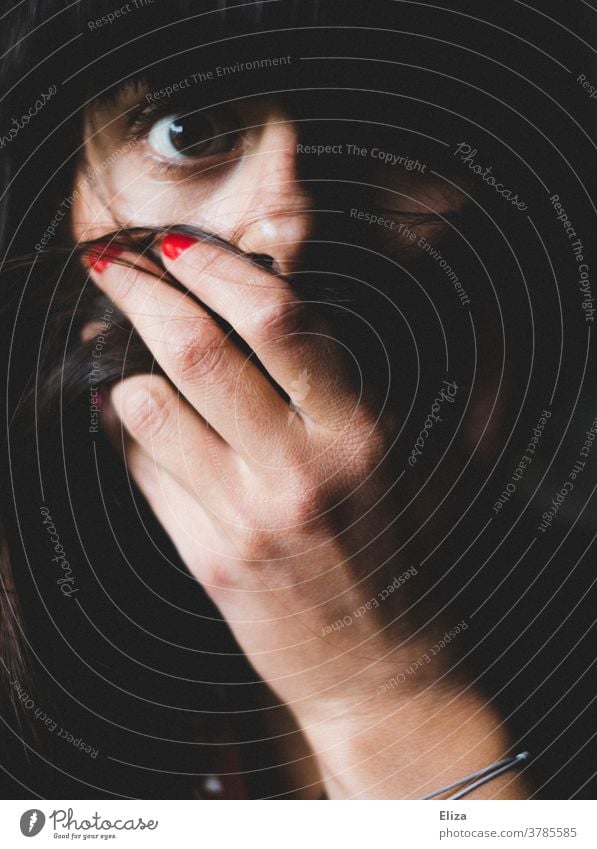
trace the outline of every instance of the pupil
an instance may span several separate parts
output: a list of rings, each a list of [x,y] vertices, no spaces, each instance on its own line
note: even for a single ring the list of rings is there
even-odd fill
[[[209,144],[209,138],[213,131],[211,126],[204,116],[199,114],[178,118],[171,122],[169,130],[170,140],[173,146],[178,152],[188,156],[195,156],[201,154]]]

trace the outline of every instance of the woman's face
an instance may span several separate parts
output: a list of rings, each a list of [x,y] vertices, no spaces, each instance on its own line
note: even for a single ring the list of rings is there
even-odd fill
[[[352,226],[350,205],[365,210],[384,210],[385,224],[363,224],[357,239],[399,247],[412,252],[412,243],[392,223],[394,214],[409,212],[447,212],[459,204],[458,194],[427,173],[409,172],[371,157],[357,157],[332,151],[322,159],[306,151],[301,138],[302,121],[295,121],[283,105],[270,99],[247,99],[209,110],[192,108],[159,98],[143,86],[130,84],[122,89],[114,101],[89,108],[85,122],[85,154],[77,174],[73,210],[73,234],[77,240],[95,238],[121,227],[185,224],[203,228],[237,244],[244,252],[271,255],[279,272],[286,274],[298,270],[305,241],[315,237],[323,216],[345,216],[347,226]],[[349,208],[331,210],[318,200],[318,180],[304,178],[312,165],[331,166],[325,177],[333,176],[335,168],[358,172],[359,190],[359,200],[352,198]],[[416,226],[421,235],[436,224]]]

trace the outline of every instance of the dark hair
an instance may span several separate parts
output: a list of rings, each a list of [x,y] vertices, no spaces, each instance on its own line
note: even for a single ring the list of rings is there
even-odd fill
[[[544,119],[517,76],[503,69],[498,51],[543,78],[552,68],[544,53],[558,56],[559,29],[543,31],[540,50],[515,42],[495,24],[487,31],[462,8],[457,16],[425,4],[301,2],[202,3],[158,0],[114,23],[89,28],[115,9],[113,0],[75,3],[30,0],[4,15],[1,132],[51,85],[59,91],[4,150],[0,230],[3,275],[1,352],[7,432],[2,454],[0,638],[5,764],[16,795],[177,797],[194,793],[189,777],[218,771],[220,744],[237,739],[248,764],[260,763],[252,793],[275,795],[276,769],[260,736],[261,686],[202,589],[191,578],[102,433],[89,439],[89,363],[94,341],[82,342],[79,329],[114,308],[88,281],[79,256],[93,244],[72,245],[65,214],[47,246],[35,249],[72,191],[86,104],[112,97],[125,80],[145,80],[156,89],[197,69],[292,51],[297,60],[271,79],[257,72],[217,80],[205,95],[210,102],[271,92],[289,99],[308,132],[318,116],[317,134],[341,128],[347,137],[400,139],[444,177],[472,173],[454,157],[454,146],[465,139],[482,146],[481,161],[494,164],[532,205],[532,223],[478,182],[470,182],[468,208],[442,221],[447,234],[437,262],[426,257],[392,262],[363,250],[349,223],[330,224],[316,266],[336,275],[336,285],[312,276],[295,281],[307,297],[315,292],[328,301],[350,298],[384,330],[399,373],[392,375],[394,393],[414,400],[399,443],[406,450],[415,443],[438,379],[450,374],[472,401],[489,392],[488,409],[499,408],[500,445],[487,427],[455,429],[426,451],[424,475],[403,478],[404,555],[418,564],[426,556],[411,600],[421,622],[470,623],[461,643],[461,663],[501,710],[517,743],[534,753],[531,772],[538,796],[589,798],[594,791],[584,718],[591,702],[587,674],[594,660],[589,638],[593,622],[589,557],[595,524],[577,493],[558,515],[576,533],[555,543],[536,528],[594,413],[586,387],[569,403],[589,354],[573,295],[562,300],[552,276],[574,286],[567,253],[559,248],[560,227],[535,178],[537,139],[520,142],[529,111],[536,127]],[[123,316],[113,311],[98,384],[157,366]],[[541,439],[542,462],[533,462],[516,488],[520,513],[513,518],[491,510],[508,484],[544,407],[552,413]],[[61,596],[49,567],[48,518],[73,564],[86,606]],[[358,160],[349,162],[345,183],[326,184],[325,169],[311,175],[336,204],[353,205],[359,190]],[[57,743],[53,722],[102,751],[99,762]],[[151,227],[108,234],[134,250],[150,251],[158,231]],[[570,167],[545,144],[540,148],[554,188],[568,185]],[[578,185],[566,206],[575,221],[591,220],[591,198]],[[473,305],[464,313],[446,282],[445,265],[457,271]],[[567,151],[569,125],[556,125],[553,106],[550,143]],[[591,152],[580,139],[577,164],[581,174]],[[565,356],[552,341],[560,327],[567,331]],[[495,109],[481,129],[476,119],[489,102]],[[375,292],[347,280],[382,280]],[[430,52],[429,67],[421,68],[421,45]],[[523,559],[532,536],[536,560]],[[298,62],[301,55],[331,59]],[[424,495],[432,479],[436,498]],[[552,469],[548,457],[563,456]]]
[[[79,331],[89,322],[108,316],[110,331],[93,384],[98,386],[134,372],[156,370],[155,363],[128,323],[87,280],[81,258],[95,243],[72,244],[65,214],[45,245],[48,224],[71,198],[74,169],[80,156],[84,104],[109,97],[128,79],[176,79],[200,52],[203,62],[214,53],[198,44],[225,39],[260,31],[268,3],[200,4],[182,1],[149,5],[114,29],[90,30],[88,24],[113,11],[113,3],[26,3],[6,15],[2,125],[52,85],[61,91],[39,114],[36,129],[5,149],[2,206],[3,305],[3,373],[7,378],[6,418],[8,429],[2,452],[2,516],[8,525],[2,538],[1,653],[3,768],[16,783],[11,793],[51,795],[58,779],[61,794],[73,796],[187,796],[201,791],[201,777],[221,770],[220,749],[230,740],[244,741],[243,754],[256,750],[263,769],[255,778],[258,796],[276,792],[258,741],[262,689],[208,597],[188,574],[102,433],[89,437],[89,373],[97,337],[83,343]],[[86,593],[85,614],[74,618],[52,577],[41,564],[51,563],[47,523],[68,557],[76,587]],[[158,230],[122,230],[106,236],[140,252],[148,250]],[[56,741],[55,723],[100,751],[98,761]],[[115,640],[110,638],[111,609],[119,622]],[[133,563],[146,561],[147,567],[138,575]],[[101,550],[104,569],[90,553]],[[226,675],[221,675],[221,656],[226,657]],[[193,627],[181,632],[185,616]],[[144,590],[143,605],[138,604],[139,586]],[[123,546],[122,529],[130,526]]]

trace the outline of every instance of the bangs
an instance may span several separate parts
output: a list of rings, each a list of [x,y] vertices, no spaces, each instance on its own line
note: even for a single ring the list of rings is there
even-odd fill
[[[0,64],[0,126],[10,127],[12,118],[47,92],[43,106],[19,141],[5,150],[4,164],[14,174],[24,166],[52,174],[68,165],[80,144],[83,111],[89,103],[113,98],[126,83],[142,83],[157,91],[196,73],[198,82],[209,80],[209,87],[195,86],[196,96],[213,102],[268,87],[273,80],[264,81],[264,72],[272,73],[267,61],[289,52],[294,33],[301,25],[312,26],[317,20],[319,3],[282,0],[128,0],[29,0],[15,3],[3,16],[0,31],[3,58]],[[219,77],[215,70],[220,66],[235,69],[248,61],[255,70],[249,74],[229,73]],[[287,83],[280,78],[288,69],[276,68],[275,88],[284,88]]]
[[[283,42],[283,31],[292,32],[295,27],[314,25],[319,21],[319,3],[282,0],[166,0],[80,0],[74,3],[63,0],[30,0],[17,4],[3,16],[2,40],[3,60],[0,72],[4,91],[18,91],[20,100],[26,91],[39,92],[51,81],[74,103],[108,96],[126,82],[148,82],[152,87],[195,71],[197,63],[221,59],[232,65],[253,51],[256,59]]]
[[[4,94],[0,108],[0,126],[10,128],[12,119],[43,99],[43,108],[35,109],[35,118],[19,136],[19,144],[9,144],[4,151],[5,189],[0,201],[0,239],[4,245],[9,235],[1,226],[9,217],[22,223],[10,236],[8,255],[26,254],[47,226],[47,210],[56,208],[68,194],[83,147],[83,116],[89,104],[115,99],[126,84],[142,85],[150,92],[162,92],[192,78],[189,92],[194,110],[252,96],[272,96],[293,99],[292,110],[301,111],[303,92],[313,92],[313,108],[340,108],[339,98],[328,96],[328,90],[363,84],[363,69],[359,62],[350,69],[300,61],[305,55],[344,55],[352,50],[353,26],[374,23],[373,9],[365,4],[353,7],[341,3],[306,0],[102,0],[29,0],[15,3],[3,17],[0,32],[4,57],[0,65],[0,85]],[[363,111],[361,97],[355,111]]]

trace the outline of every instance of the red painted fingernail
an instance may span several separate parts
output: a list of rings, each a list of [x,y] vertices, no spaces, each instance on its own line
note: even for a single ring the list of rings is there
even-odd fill
[[[86,257],[89,267],[94,271],[98,273],[102,273],[112,260],[119,256],[124,251],[121,247],[112,243],[98,243],[88,250]]]
[[[170,233],[162,240],[162,251],[166,257],[173,260],[180,256],[183,252],[198,242],[196,239],[182,234],[174,233]]]

